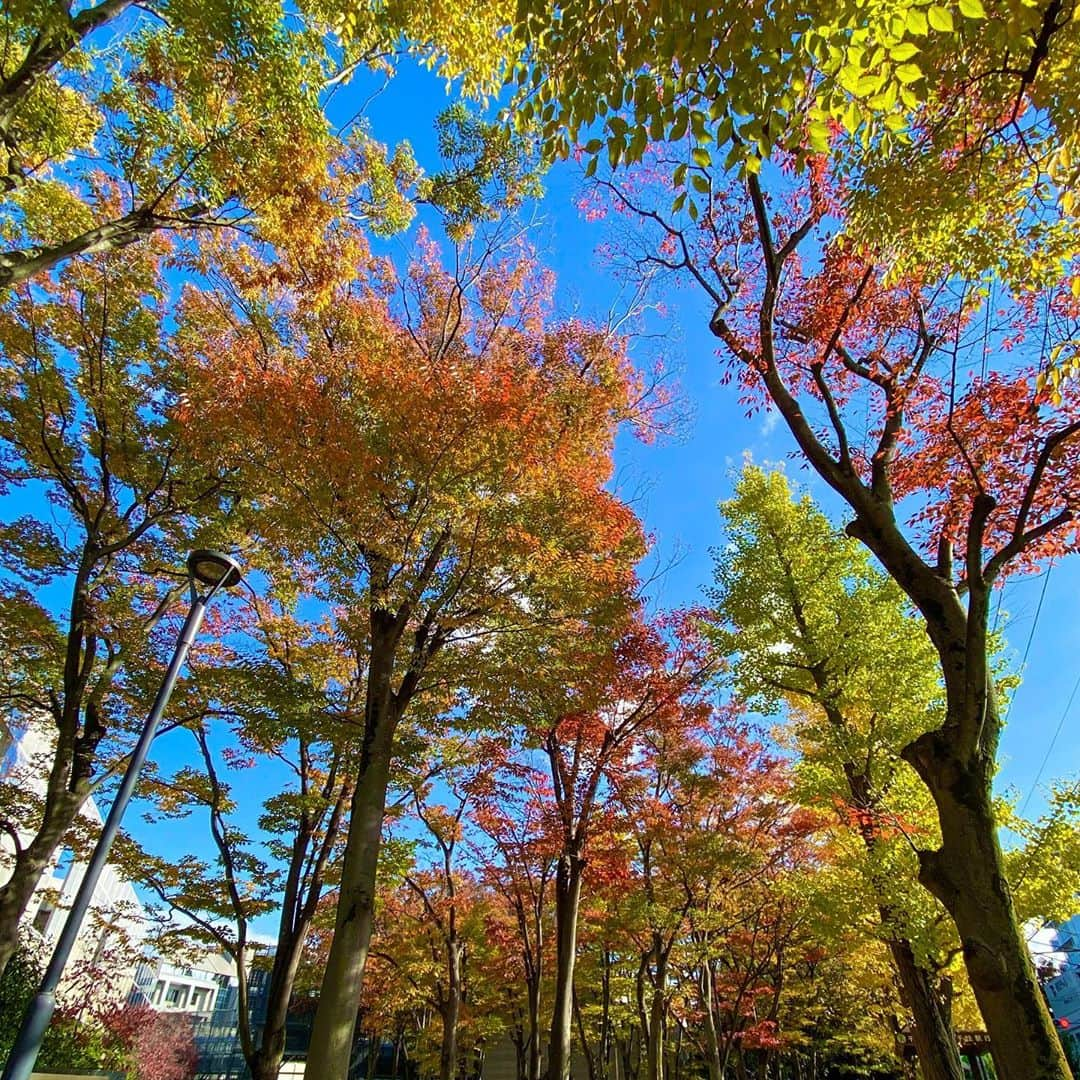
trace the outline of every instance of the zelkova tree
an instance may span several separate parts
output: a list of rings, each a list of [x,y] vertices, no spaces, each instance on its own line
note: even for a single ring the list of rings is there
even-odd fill
[[[392,154],[348,123],[337,129],[329,119],[331,101],[360,71],[389,73],[394,54],[409,51],[447,76],[461,75],[468,93],[491,87],[503,62],[505,43],[492,30],[509,15],[499,4],[476,8],[344,3],[216,0],[194,4],[176,0],[93,0],[88,4],[19,2],[3,5],[0,41],[0,287],[40,276],[70,257],[112,251],[159,231],[242,229],[289,248],[309,244],[337,219],[370,216],[370,195],[413,184],[420,176],[407,145]],[[374,227],[399,227],[412,211],[399,204],[396,214],[380,215]]]
[[[144,784],[158,820],[188,820],[193,831],[203,828],[213,857],[208,859],[193,853],[169,860],[149,852],[135,852],[130,873],[162,901],[170,915],[163,932],[167,940],[186,939],[225,953],[236,967],[238,1042],[253,1080],[276,1080],[284,1057],[287,1018],[302,957],[324,891],[336,881],[345,812],[353,785],[353,758],[347,745],[331,742],[343,717],[354,711],[361,691],[351,661],[327,626],[307,623],[289,612],[289,604],[269,594],[258,598],[220,627],[229,643],[200,649],[201,670],[192,694],[202,715],[188,724],[196,745],[195,765],[186,765],[174,775],[149,777]],[[254,920],[275,915],[277,924],[261,1014],[253,1011],[250,977],[264,947],[253,930]],[[237,824],[238,798],[233,789],[240,784],[270,787],[253,837]],[[222,728],[228,732],[232,744],[220,750]]]
[[[688,142],[686,155],[670,162],[671,200],[700,201],[684,160],[756,174],[770,157],[829,152],[851,184],[853,219],[847,227],[893,253],[900,263],[1006,276],[1013,283],[1051,277],[1076,256],[1077,90],[1072,68],[1080,27],[1073,6],[1060,0],[905,0],[899,4],[828,2],[739,4],[696,0],[642,6],[626,0],[523,0],[512,29],[522,52],[510,71],[518,87],[514,118],[539,127],[549,155],[569,157],[581,139],[587,157],[616,164],[639,162],[651,144]],[[1075,344],[1059,367],[1075,371]]]
[[[387,265],[357,262],[356,279],[325,304],[306,301],[303,289],[283,289],[272,276],[238,270],[240,297],[191,293],[181,315],[185,345],[200,358],[201,374],[187,401],[209,452],[234,464],[256,495],[259,510],[248,526],[261,541],[312,567],[316,592],[334,606],[337,624],[350,639],[365,681],[363,707],[339,732],[358,754],[334,929],[314,1026],[309,1071],[330,1080],[346,1073],[366,957],[385,802],[399,724],[420,698],[428,711],[451,707],[460,694],[507,686],[502,656],[524,656],[560,635],[569,620],[619,620],[642,542],[637,520],[606,488],[616,427],[636,411],[640,389],[620,340],[604,327],[550,317],[548,281],[527,253],[477,241],[455,252],[456,271],[445,271],[428,244],[399,280]]]
[[[525,722],[548,761],[551,778],[553,807],[560,844],[554,884],[556,948],[552,1016],[548,1055],[548,1076],[553,1080],[566,1080],[570,1072],[574,980],[579,915],[592,831],[611,790],[611,778],[630,767],[648,732],[690,724],[695,711],[702,708],[701,689],[708,668],[688,618],[673,618],[669,626],[636,620],[610,650],[581,657],[576,682],[550,701],[558,709],[554,716],[541,708]]]
[[[223,471],[190,462],[180,450],[178,428],[169,410],[185,389],[182,369],[171,361],[163,320],[169,297],[163,264],[168,247],[163,238],[90,264],[69,266],[55,283],[9,291],[0,307],[0,335],[4,356],[0,410],[0,484],[9,496],[2,530],[5,570],[0,615],[4,657],[1,695],[10,725],[33,728],[42,748],[31,777],[11,776],[0,787],[0,822],[14,849],[10,872],[0,889],[0,973],[16,947],[16,927],[38,882],[89,796],[119,774],[156,686],[155,630],[183,593],[186,545],[230,503]],[[34,593],[54,589],[55,608]]]
[[[862,868],[880,917],[880,928],[915,1023],[914,1036],[920,1067],[927,1080],[959,1080],[963,1073],[951,1021],[951,987],[937,974],[951,940],[936,930],[939,908],[926,895],[912,896],[917,867],[908,864],[905,830],[920,838],[936,831],[926,817],[933,807],[908,765],[897,757],[902,746],[940,722],[942,702],[934,653],[919,623],[906,611],[900,587],[871,565],[865,549],[835,529],[806,496],[796,502],[784,475],[747,466],[738,480],[734,498],[721,504],[727,541],[716,563],[714,643],[721,653],[732,657],[731,677],[738,693],[754,707],[772,711],[783,703],[791,705],[806,795],[826,807],[841,805],[844,823],[856,831],[866,851]]]
[[[920,880],[946,907],[959,929],[969,977],[991,1035],[998,1072],[1005,1078],[1064,1076],[1066,1066],[1035,979],[1004,877],[990,794],[1002,721],[991,671],[988,625],[994,587],[1006,577],[1075,547],[1080,403],[1072,390],[1063,399],[1038,387],[1040,348],[1070,331],[1078,307],[1065,282],[1045,297],[1046,320],[1030,331],[1037,298],[1024,296],[1009,312],[1016,324],[1003,328],[970,283],[895,274],[886,257],[836,236],[841,198],[820,158],[801,173],[748,177],[744,183],[699,164],[687,166],[708,207],[686,219],[666,213],[666,192],[601,183],[616,204],[643,226],[637,268],[678,273],[697,285],[710,305],[709,326],[748,399],[775,407],[808,462],[854,513],[847,531],[867,546],[920,612],[938,658],[946,695],[942,722],[909,742],[901,752],[933,794],[941,829],[941,845],[920,851]]]
[[[540,770],[521,765],[506,769],[516,789],[503,792],[498,799],[482,798],[473,812],[474,825],[487,837],[481,847],[484,884],[506,908],[514,931],[506,935],[511,943],[505,947],[516,955],[525,989],[525,1017],[512,1037],[521,1059],[519,1080],[540,1080],[542,1059],[542,1020],[541,997],[551,952],[551,893],[560,844],[553,813],[550,783]]]

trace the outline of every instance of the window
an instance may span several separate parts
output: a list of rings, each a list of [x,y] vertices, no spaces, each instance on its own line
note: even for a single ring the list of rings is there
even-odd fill
[[[50,904],[43,902],[39,906],[32,925],[37,932],[43,935],[45,932],[51,915],[54,909]]]

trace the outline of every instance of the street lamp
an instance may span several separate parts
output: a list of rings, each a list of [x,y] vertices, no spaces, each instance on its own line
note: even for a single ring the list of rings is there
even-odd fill
[[[201,625],[208,602],[220,589],[232,587],[240,581],[242,575],[238,561],[217,551],[195,550],[186,559],[192,601],[172,657],[146,722],[130,758],[122,780],[70,909],[37,993],[28,1007],[5,1067],[2,1080],[29,1080],[45,1033],[55,1008],[56,991],[128,804],[134,791],[143,765],[182,666]]]

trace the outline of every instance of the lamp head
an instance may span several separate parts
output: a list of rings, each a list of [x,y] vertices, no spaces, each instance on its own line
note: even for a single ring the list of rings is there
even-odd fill
[[[239,563],[229,555],[217,551],[200,549],[190,553],[186,563],[189,574],[197,582],[215,588],[230,588],[241,580],[242,574]]]

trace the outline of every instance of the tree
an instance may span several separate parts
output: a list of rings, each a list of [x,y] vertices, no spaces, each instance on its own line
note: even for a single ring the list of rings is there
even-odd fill
[[[527,721],[548,762],[560,847],[554,882],[556,948],[554,997],[547,1074],[554,1080],[567,1080],[570,1072],[574,978],[582,889],[594,824],[610,791],[611,775],[628,768],[647,731],[690,723],[705,670],[688,620],[672,619],[672,640],[666,640],[663,626],[636,620],[607,654],[583,656],[574,685],[565,688],[561,696],[547,699]]]
[[[810,889],[792,882],[818,878],[823,857],[818,836],[823,819],[796,807],[789,768],[752,736],[735,708],[697,711],[688,726],[644,732],[628,765],[622,760],[610,773],[611,796],[594,818],[585,876],[574,981],[574,1020],[589,1076],[678,1077],[687,1071],[721,1078],[733,1065],[742,1071],[771,1067],[806,1020],[805,1011],[786,1005],[792,966],[814,937],[808,918]]]
[[[428,750],[438,779],[418,777],[408,795],[409,813],[395,822],[394,830],[405,836],[410,825],[420,824],[419,835],[413,842],[415,856],[391,895],[384,891],[380,914],[381,933],[375,938],[374,954],[391,965],[407,982],[406,996],[418,998],[438,1017],[437,1068],[440,1080],[454,1080],[466,1053],[475,1053],[482,1039],[476,1025],[484,1011],[477,1009],[483,970],[481,963],[489,902],[473,868],[461,865],[472,808],[480,800],[494,798],[502,787],[496,777],[505,756],[505,745],[493,738],[466,740],[455,734],[447,738],[433,738]],[[387,1015],[386,1003],[377,992],[367,996],[377,1017]],[[472,1044],[462,1042],[465,1028],[471,1029]],[[392,999],[394,1009],[400,1009],[400,998]]]
[[[3,827],[15,848],[11,875],[0,888],[0,972],[13,954],[18,922],[39,880],[87,799],[123,769],[126,755],[156,686],[156,633],[182,593],[184,556],[190,539],[211,530],[231,501],[224,472],[189,461],[179,448],[177,426],[169,411],[184,391],[184,373],[170,355],[164,321],[169,302],[164,263],[169,245],[162,239],[88,264],[70,264],[55,281],[9,291],[0,305],[0,334],[5,354],[3,403],[0,407],[0,485],[41,509],[6,521],[1,531],[7,577],[2,590],[2,633],[6,650],[1,696],[13,722],[39,728],[52,746],[31,780],[14,776],[0,785]],[[54,613],[32,592],[52,587],[61,598]]]
[[[694,184],[696,165],[757,175],[765,161],[827,153],[842,167],[853,214],[844,227],[886,251],[905,269],[932,266],[936,272],[999,273],[1025,289],[1032,280],[1053,280],[1075,257],[1077,98],[1071,65],[1079,28],[1070,5],[1055,0],[1020,4],[989,0],[916,0],[902,4],[722,4],[691,0],[645,8],[622,0],[572,0],[568,3],[531,0],[521,5],[512,31],[523,53],[510,71],[518,88],[513,115],[517,123],[538,125],[549,156],[568,157],[582,146],[592,163],[602,157],[612,166],[640,161],[650,145],[664,143],[679,150],[667,166],[675,205],[707,206],[706,191]]]
[[[443,271],[429,245],[400,281],[384,266],[356,263],[359,276],[325,305],[251,275],[242,304],[191,293],[182,314],[184,347],[201,369],[200,385],[189,395],[189,414],[214,435],[205,450],[233,463],[258,495],[258,514],[248,526],[261,542],[313,567],[312,580],[350,639],[366,684],[363,712],[342,734],[358,752],[334,931],[313,1031],[310,1070],[329,1079],[344,1076],[368,947],[385,802],[399,724],[422,700],[428,716],[450,707],[465,687],[479,696],[484,682],[505,685],[499,649],[539,649],[569,621],[618,619],[641,542],[637,522],[628,509],[606,490],[614,430],[634,410],[636,381],[620,342],[604,328],[548,318],[548,285],[528,256],[477,242],[473,255],[459,249],[455,274]]]
[[[905,609],[903,594],[892,580],[872,567],[864,548],[836,531],[806,496],[796,502],[785,476],[746,466],[738,481],[734,498],[721,504],[728,540],[715,565],[716,644],[722,655],[733,655],[732,677],[737,693],[752,706],[771,710],[789,701],[810,796],[821,804],[841,807],[845,823],[857,832],[866,854],[863,867],[880,916],[881,929],[915,1023],[915,1044],[925,1077],[960,1079],[961,1066],[946,995],[936,983],[943,952],[936,927],[941,915],[903,885],[905,872],[914,880],[918,867],[907,859],[906,830],[924,834],[933,823],[929,797],[920,800],[919,781],[897,754],[904,745],[940,722],[941,701],[934,655],[923,631]]]
[[[991,795],[1002,719],[990,659],[989,615],[993,588],[1005,577],[1074,547],[1080,422],[1075,392],[1056,398],[1037,384],[1039,342],[1008,331],[1013,350],[988,351],[1001,338],[973,330],[979,296],[970,284],[891,274],[887,256],[833,235],[840,200],[822,160],[802,175],[749,176],[744,184],[700,166],[696,174],[710,195],[710,212],[693,220],[668,217],[656,209],[660,198],[641,178],[633,191],[602,182],[616,204],[651,231],[639,253],[639,267],[684,273],[698,284],[711,307],[709,324],[749,399],[775,406],[808,462],[855,515],[846,530],[866,545],[920,613],[940,664],[946,697],[942,723],[913,739],[901,751],[934,797],[941,831],[941,846],[920,849],[920,880],[946,907],[959,930],[969,977],[994,1044],[994,1060],[1002,1077],[1064,1076],[1064,1061],[1035,980],[1004,876]],[[988,343],[986,375],[961,365],[961,358]],[[1069,324],[1075,303],[1065,285],[1053,300]],[[914,529],[900,524],[904,499],[911,498]]]
[[[158,231],[243,229],[286,247],[308,246],[339,218],[366,214],[364,189],[387,192],[400,181],[411,184],[419,177],[408,148],[389,154],[371,138],[331,129],[325,110],[334,93],[361,68],[389,71],[388,57],[406,48],[447,76],[461,75],[470,93],[490,87],[503,56],[503,42],[493,30],[502,8],[434,10],[414,5],[323,3],[288,5],[272,0],[243,5],[227,0],[192,5],[174,0],[98,0],[75,11],[70,3],[5,4],[0,55],[0,185],[5,197],[0,209],[0,287],[38,277],[70,257],[113,251]],[[392,214],[375,226],[393,224]]]
[[[517,799],[513,790],[501,793],[499,799],[482,799],[474,812],[474,822],[490,841],[480,857],[485,885],[505,903],[516,931],[512,938],[520,963],[520,974],[526,990],[526,1021],[517,1040],[522,1061],[519,1080],[540,1080],[542,1055],[541,997],[550,957],[551,886],[560,845],[550,810],[552,799],[551,786],[537,769],[519,766],[510,774],[516,778]]]
[[[171,821],[205,814],[213,858],[210,862],[194,853],[173,860],[142,852],[131,858],[131,875],[151,889],[182,922],[178,928],[170,918],[165,931],[219,949],[235,963],[238,990],[237,1031],[240,1047],[254,1080],[276,1080],[284,1057],[287,1019],[299,966],[324,891],[334,880],[345,812],[351,795],[353,764],[347,747],[327,742],[344,717],[354,711],[361,687],[350,675],[350,661],[326,628],[299,620],[270,590],[224,628],[227,644],[201,649],[204,660],[213,659],[200,673],[197,690],[205,714],[189,724],[197,749],[197,763],[168,778],[154,777],[145,786],[156,802],[155,817]],[[234,743],[223,751],[225,766],[250,787],[262,775],[273,792],[264,801],[257,837],[248,836],[234,821],[238,803],[223,772],[211,724],[225,722]],[[259,961],[260,945],[252,939],[252,921],[277,911],[277,930],[265,993],[265,1013],[255,1016],[250,991],[251,973]],[[279,590],[288,596],[289,584],[281,568]]]

